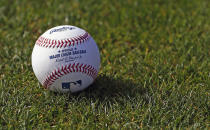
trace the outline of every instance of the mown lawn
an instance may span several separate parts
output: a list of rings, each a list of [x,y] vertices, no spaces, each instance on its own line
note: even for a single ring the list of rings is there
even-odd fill
[[[84,129],[118,129],[122,128],[126,129],[153,128],[176,128],[180,127],[191,128],[204,128],[208,129],[210,124],[210,102],[209,98],[210,94],[210,0],[117,0],[105,0],[101,1],[97,0],[72,0],[54,1],[50,0],[46,1],[38,0],[0,0],[0,129],[8,129],[15,128],[20,129],[61,128]],[[40,85],[33,72],[31,64],[31,55],[33,47],[37,38],[48,29],[56,26],[65,24],[77,26],[86,30],[91,34],[99,46],[101,57],[101,67],[99,75],[94,84],[84,91],[80,93],[72,94],[57,94],[46,90]]]

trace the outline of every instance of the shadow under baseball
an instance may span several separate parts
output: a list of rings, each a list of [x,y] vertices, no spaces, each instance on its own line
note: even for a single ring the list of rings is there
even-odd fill
[[[83,97],[93,100],[98,100],[99,102],[110,101],[110,102],[115,101],[121,98],[135,98],[136,96],[143,95],[147,91],[146,88],[143,88],[142,85],[135,83],[129,80],[118,79],[114,79],[111,77],[106,76],[104,75],[100,75],[95,81],[93,84],[83,91],[76,93],[69,94],[69,100],[71,100],[73,98],[85,98]]]

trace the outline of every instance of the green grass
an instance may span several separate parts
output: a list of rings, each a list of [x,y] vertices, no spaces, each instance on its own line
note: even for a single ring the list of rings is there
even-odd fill
[[[46,2],[39,0],[0,0],[0,129],[8,129],[15,128],[20,129],[31,128],[35,129],[46,128],[100,129],[113,129],[162,128],[176,128],[180,127],[191,128],[210,128],[210,118],[210,33],[210,0],[127,0],[105,0],[101,1],[97,0],[71,0],[55,1],[49,0]],[[82,28],[86,30],[93,36],[99,47],[101,56],[101,67],[99,75],[94,84],[84,91],[76,94],[57,94],[46,90],[40,85],[33,72],[31,64],[31,55],[34,44],[37,38],[48,29],[62,24],[74,25]]]

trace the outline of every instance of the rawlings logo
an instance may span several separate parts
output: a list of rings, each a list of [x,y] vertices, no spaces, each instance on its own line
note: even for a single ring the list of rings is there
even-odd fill
[[[76,28],[73,27],[62,27],[60,28],[51,30],[50,33],[51,34],[55,32],[60,32],[68,30],[72,30]]]

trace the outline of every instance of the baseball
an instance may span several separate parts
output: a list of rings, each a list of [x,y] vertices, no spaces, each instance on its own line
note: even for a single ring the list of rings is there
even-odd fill
[[[99,50],[94,40],[89,33],[82,29],[74,26],[66,25],[62,25],[64,26],[59,26],[52,28],[48,30],[38,38],[33,49],[32,56],[32,64],[33,70],[37,78],[42,85],[46,88],[52,91],[65,93],[68,92],[77,92],[82,90],[86,88],[91,84],[92,84],[98,73],[100,65],[100,57]]]

